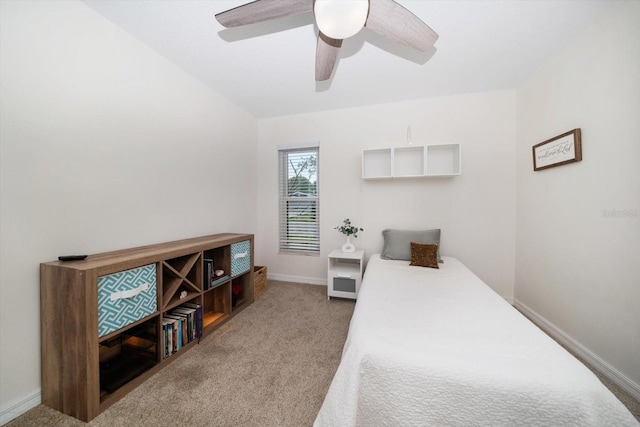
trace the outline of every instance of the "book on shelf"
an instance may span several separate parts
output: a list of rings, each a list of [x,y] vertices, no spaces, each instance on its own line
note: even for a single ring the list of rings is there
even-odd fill
[[[167,342],[168,351],[168,355],[170,356],[178,351],[181,347],[181,343],[179,343],[179,332],[180,334],[179,319],[166,316],[163,316],[163,326],[165,321],[168,323],[167,328],[168,344]]]
[[[214,270],[213,259],[205,259],[207,258],[203,259],[204,265],[204,271],[203,286],[204,290],[208,290],[211,286],[213,281],[214,274]]]
[[[188,316],[179,312],[175,309],[166,316],[180,319],[181,336],[180,339],[182,346],[185,346],[189,342],[193,340],[190,337],[189,329],[190,329]]]
[[[179,322],[177,319],[173,319],[173,331],[172,329],[173,334],[172,341],[173,349],[173,353],[176,353],[181,347],[181,345],[179,341],[180,327]]]
[[[224,275],[222,276],[217,276],[213,278],[211,283],[210,288],[217,286],[217,285],[227,281],[231,278],[230,277],[229,275]]]
[[[196,334],[196,338],[200,339],[202,337],[203,329],[203,310],[201,304],[193,303],[189,303],[185,303],[181,305],[181,307],[190,308],[196,310],[196,322],[195,326]]]
[[[179,351],[183,346],[184,341],[186,334],[183,334],[183,330],[186,325],[186,322],[183,323],[183,319],[182,317],[169,314],[165,314],[165,318],[174,320],[174,329],[175,327],[174,336],[175,340],[174,341],[174,351]]]
[[[173,322],[168,319],[163,318],[162,321],[163,332],[164,338],[163,343],[164,341],[164,357],[168,357],[172,355],[172,351],[173,347],[172,343],[173,331],[172,332],[173,326]]]
[[[182,307],[184,306],[180,306],[172,311],[172,315],[173,314],[185,317],[187,321],[187,331],[188,343],[196,339],[195,328],[195,324],[196,310],[192,308]]]

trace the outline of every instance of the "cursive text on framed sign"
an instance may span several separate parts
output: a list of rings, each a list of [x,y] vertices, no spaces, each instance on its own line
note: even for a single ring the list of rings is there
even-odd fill
[[[560,135],[540,143],[533,146],[533,161],[534,171],[540,170],[562,165],[569,163],[582,161],[581,132],[580,128],[578,128]]]

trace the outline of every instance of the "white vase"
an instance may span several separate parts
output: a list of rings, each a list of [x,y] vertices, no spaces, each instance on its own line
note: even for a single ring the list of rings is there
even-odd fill
[[[351,243],[349,234],[348,236],[347,234],[347,240],[345,244],[343,244],[341,249],[343,253],[351,253],[355,252],[355,246]]]

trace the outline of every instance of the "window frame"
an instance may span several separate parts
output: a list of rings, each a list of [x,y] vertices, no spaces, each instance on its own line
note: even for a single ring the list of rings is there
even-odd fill
[[[278,148],[278,203],[279,207],[278,220],[278,232],[279,254],[316,256],[320,256],[320,214],[319,161],[320,153],[318,144],[306,144],[293,147]],[[290,168],[291,156],[298,155],[309,152],[315,154],[316,163],[315,168],[315,195],[295,196],[290,196]],[[291,235],[292,224],[291,215],[297,209],[290,206],[295,203],[314,205],[311,209],[315,218],[314,222],[302,224],[297,224],[298,232],[310,234],[309,238],[305,239],[292,240]]]

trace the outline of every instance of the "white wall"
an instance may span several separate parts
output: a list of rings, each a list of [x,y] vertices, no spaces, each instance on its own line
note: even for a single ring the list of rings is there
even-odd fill
[[[256,241],[259,263],[267,264],[269,275],[316,282],[326,279],[326,254],[344,243],[344,236],[334,229],[348,216],[355,225],[365,229],[354,242],[357,247],[365,249],[368,256],[382,250],[382,230],[386,228],[420,229],[442,228],[442,254],[457,257],[501,295],[507,298],[512,298],[515,240],[515,91],[501,91],[373,106],[261,120],[259,126],[258,204],[260,211]],[[294,142],[320,140],[320,171],[321,257],[278,255],[277,222],[277,146]],[[364,148],[406,146],[406,129],[410,124],[413,145],[436,143],[462,143],[462,175],[452,178],[375,181],[363,181],[361,177],[361,155]]]
[[[573,340],[617,375],[635,382],[636,396],[640,396],[640,305],[640,28],[640,2],[625,2],[606,14],[569,45],[564,52],[539,71],[522,89],[518,95],[517,202],[517,251],[515,297],[517,303],[527,307]],[[577,127],[582,129],[583,161],[533,173],[531,146]]]
[[[333,229],[347,216],[365,230],[354,243],[371,254],[382,250],[382,228],[442,228],[442,254],[458,257],[504,298],[513,298],[514,268],[516,301],[549,321],[636,384],[640,383],[639,247],[640,243],[640,143],[640,63],[639,2],[630,2],[609,13],[518,92],[506,91],[430,99],[270,119],[257,121],[79,2],[0,1],[0,414],[39,391],[40,344],[38,264],[68,253],[92,253],[224,231],[256,232],[256,263],[269,266],[269,275],[320,282],[326,277],[326,254],[343,243],[343,236]],[[302,141],[320,141],[321,191],[321,257],[308,257],[277,254],[277,145]],[[414,144],[461,142],[464,174],[456,178],[379,181],[361,180],[361,149],[405,145],[406,126],[411,125]],[[531,166],[531,145],[575,127],[583,129],[584,160],[580,163],[534,173]],[[603,215],[604,209],[622,211],[613,217]]]
[[[40,385],[39,264],[63,254],[94,253],[226,231],[253,232],[255,221],[255,168],[256,120],[81,3],[64,1],[0,2],[1,77],[0,108],[0,233],[0,413],[5,416],[13,404],[37,395]]]

